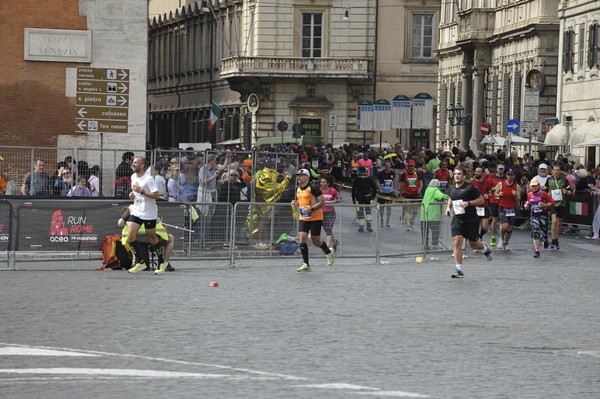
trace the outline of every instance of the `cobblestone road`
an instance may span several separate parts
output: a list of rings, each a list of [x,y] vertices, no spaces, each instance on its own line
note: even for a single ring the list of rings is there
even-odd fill
[[[526,249],[496,254],[493,263],[474,253],[464,264],[466,279],[451,280],[452,262],[447,252],[440,262],[415,263],[413,258],[390,259],[388,264],[374,265],[372,260],[341,259],[331,268],[312,246],[313,273],[295,273],[299,258],[243,260],[234,269],[224,262],[177,262],[178,271],[161,276],[95,271],[98,262],[18,264],[19,271],[0,271],[0,398],[339,398],[364,397],[453,398],[600,398],[599,270],[597,242],[567,237],[561,241],[563,248],[560,252],[544,251],[539,261]],[[513,243],[527,246],[527,233],[517,232]],[[219,287],[209,287],[211,281],[219,282]]]

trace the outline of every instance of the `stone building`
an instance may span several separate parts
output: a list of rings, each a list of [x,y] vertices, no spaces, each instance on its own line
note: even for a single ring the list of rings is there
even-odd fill
[[[174,0],[151,0],[151,13],[159,10],[164,13],[150,20],[150,70],[149,83],[150,141],[162,146],[175,146],[180,142],[239,142],[247,147],[261,138],[270,137],[273,143],[281,137],[286,142],[294,140],[293,128],[303,136],[304,142],[346,142],[371,143],[379,141],[375,131],[357,131],[357,104],[361,101],[390,100],[401,94],[411,99],[421,93],[436,98],[437,78],[437,61],[435,57],[440,2],[384,0],[290,0],[267,3],[252,1],[188,1],[181,7],[169,10]],[[435,141],[435,118],[431,117],[427,129],[384,130],[382,140],[389,143],[400,141],[406,145],[428,145]],[[209,129],[211,99],[221,108],[220,120],[214,131]],[[283,135],[277,128],[281,121],[286,122],[288,129]],[[248,109],[248,99],[258,105],[258,109]],[[161,56],[169,50],[168,62]]]
[[[362,133],[356,131],[356,104],[361,97],[372,98],[375,19],[375,0],[285,0],[274,2],[213,0],[200,2],[193,2],[152,20],[150,24],[150,60],[149,83],[150,140],[161,146],[175,146],[180,142],[207,142],[218,143],[238,140],[247,147],[264,137],[281,137],[284,142],[294,141],[292,128],[302,135],[305,142],[331,141],[330,119],[335,119],[337,126],[332,140],[362,139]],[[212,101],[220,108],[219,121],[212,130],[209,125]],[[283,134],[276,129],[280,121],[286,122],[288,129]]]
[[[507,136],[507,121],[514,119],[522,122],[521,134],[527,135],[531,134],[533,139],[543,139],[541,122],[556,115],[559,39],[558,0],[501,1],[497,0],[442,0],[439,53],[439,97],[438,128],[440,145],[446,148],[454,146],[471,147],[479,146],[482,140],[481,130],[483,121],[489,124],[492,135],[502,137]],[[524,103],[531,98],[537,104]]]
[[[104,134],[102,145],[106,148],[145,148],[146,137],[147,25],[147,0],[125,0],[118,2],[99,2],[91,0],[54,0],[49,2],[26,2],[0,2],[0,13],[3,17],[0,32],[3,38],[1,46],[0,69],[0,141],[3,145],[54,146],[69,148],[80,147],[98,148],[101,144],[99,133],[78,131],[76,124],[76,113],[77,67],[108,68],[122,68],[130,70],[128,93],[129,100],[128,119],[125,132]]]
[[[599,27],[600,15],[600,3],[592,0],[586,0],[575,2],[561,1],[558,9],[560,20],[560,49],[558,53],[559,60],[556,121],[560,122],[546,135],[546,144],[556,146],[560,152],[571,153],[576,161],[590,168],[600,163],[600,124],[598,118],[600,114],[600,76],[599,72],[600,58],[600,31]]]

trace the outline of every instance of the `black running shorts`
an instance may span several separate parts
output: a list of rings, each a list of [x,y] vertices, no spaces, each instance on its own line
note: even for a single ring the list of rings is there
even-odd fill
[[[465,221],[454,217],[451,224],[451,231],[452,237],[461,235],[462,236],[470,241],[477,241],[479,238],[479,219]]]
[[[490,213],[492,217],[499,217],[499,204],[497,203],[490,203],[489,205]]]
[[[299,231],[308,233],[310,230],[312,237],[317,237],[321,235],[322,224],[323,220],[307,221],[303,220],[299,220]]]
[[[151,229],[155,229],[156,227],[156,219],[152,220],[143,220],[136,216],[130,215],[128,222],[132,222],[137,224],[141,226],[144,225],[146,230]]]

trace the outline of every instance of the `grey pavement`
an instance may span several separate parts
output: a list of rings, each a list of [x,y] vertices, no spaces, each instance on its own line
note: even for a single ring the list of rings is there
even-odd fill
[[[516,231],[511,253],[496,251],[493,262],[470,252],[464,263],[465,279],[450,279],[453,267],[449,252],[440,253],[440,262],[416,263],[414,256],[384,258],[388,263],[376,265],[373,259],[341,258],[330,268],[319,250],[310,246],[312,273],[296,273],[300,256],[239,260],[234,268],[225,261],[173,261],[178,271],[157,277],[145,271],[135,275],[122,271],[97,272],[98,261],[17,263],[18,271],[0,271],[0,398],[347,398],[600,398],[600,342],[598,241],[564,236],[561,251],[542,251],[542,259],[533,259],[527,232]]]

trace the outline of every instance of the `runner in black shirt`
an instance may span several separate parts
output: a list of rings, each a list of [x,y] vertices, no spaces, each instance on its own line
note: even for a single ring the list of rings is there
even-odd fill
[[[483,251],[488,260],[492,261],[492,252],[487,244],[479,240],[479,218],[475,207],[483,205],[485,201],[475,186],[465,182],[464,180],[467,173],[466,169],[461,166],[457,166],[454,170],[454,186],[450,188],[446,215],[450,216],[452,209],[455,213],[451,224],[451,228],[454,246],[454,255],[456,266],[456,271],[450,276],[453,278],[463,277],[462,266],[463,253],[462,248],[464,239],[468,239],[471,248]]]

